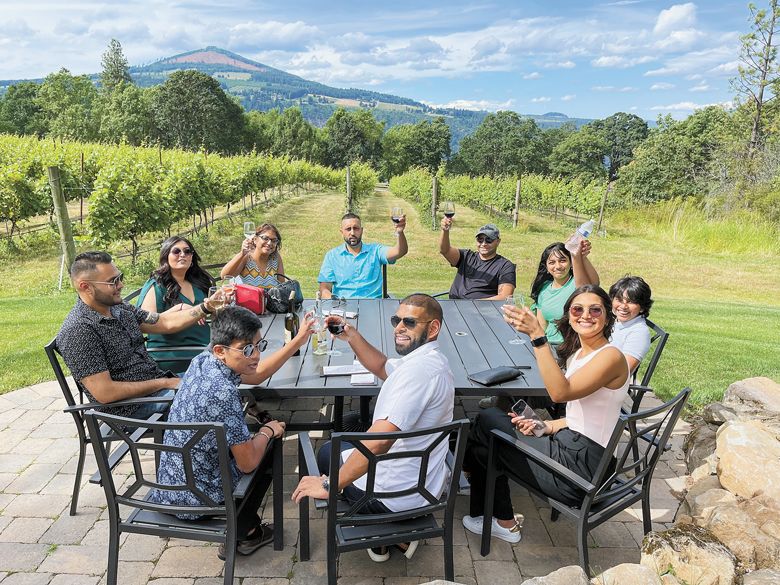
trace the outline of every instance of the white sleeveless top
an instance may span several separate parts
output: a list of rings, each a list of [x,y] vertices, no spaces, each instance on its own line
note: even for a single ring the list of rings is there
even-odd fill
[[[586,397],[568,402],[566,406],[566,419],[568,428],[586,436],[605,448],[613,432],[620,413],[620,408],[627,394],[630,378],[627,374],[626,380],[620,388],[614,389],[602,387]],[[566,377],[570,378],[596,355],[604,349],[616,346],[608,344],[591,353],[583,358],[578,358],[581,348],[567,361]]]

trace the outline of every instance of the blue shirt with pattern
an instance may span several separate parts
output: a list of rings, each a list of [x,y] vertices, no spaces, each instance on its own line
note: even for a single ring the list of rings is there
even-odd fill
[[[245,423],[238,388],[240,377],[217,358],[207,349],[193,359],[181,381],[168,416],[169,422],[222,422],[224,426],[228,447],[249,441],[251,436]],[[215,433],[210,432],[192,448],[192,467],[197,487],[215,502],[222,503],[224,498]],[[186,479],[181,454],[162,452],[157,477],[158,483],[165,485],[183,485]],[[183,506],[201,506],[206,504],[191,491],[154,490],[150,497],[154,502]],[[193,431],[177,430],[167,430],[163,442],[167,445],[181,447],[193,436]],[[231,492],[242,475],[232,457],[229,463],[232,481]],[[197,519],[198,515],[180,514],[181,519]]]

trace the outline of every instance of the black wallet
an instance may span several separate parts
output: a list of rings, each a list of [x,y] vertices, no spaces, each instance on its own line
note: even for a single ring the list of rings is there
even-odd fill
[[[468,378],[473,381],[486,386],[490,386],[514,379],[522,375],[522,372],[517,368],[510,366],[500,366],[472,374],[468,374]]]

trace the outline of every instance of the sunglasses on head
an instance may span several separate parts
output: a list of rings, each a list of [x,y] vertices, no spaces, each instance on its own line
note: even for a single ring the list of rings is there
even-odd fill
[[[481,244],[481,243],[485,243],[489,244],[493,243],[496,239],[483,235],[477,235],[476,238],[477,242]]]
[[[171,254],[178,256],[179,255],[183,255],[188,256],[193,254],[193,250],[190,247],[182,248],[175,247],[171,249]]]
[[[430,323],[431,320],[424,321],[411,317],[405,317],[401,318],[394,314],[390,319],[391,324],[395,329],[402,321],[406,328],[410,329],[414,329],[418,323]]]
[[[604,312],[604,308],[598,305],[594,305],[587,308],[588,313],[591,318],[598,318],[602,316]],[[572,305],[569,310],[570,316],[577,318],[581,317],[585,311],[585,307],[578,305]]]
[[[227,349],[237,351],[241,351],[245,358],[250,358],[254,353],[256,348],[259,352],[265,351],[268,343],[266,339],[262,339],[256,344],[248,344],[241,348],[236,348],[229,346],[222,346]]]

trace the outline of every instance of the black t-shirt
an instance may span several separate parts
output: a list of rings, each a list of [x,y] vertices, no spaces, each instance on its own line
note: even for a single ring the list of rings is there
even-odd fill
[[[498,294],[498,288],[500,284],[516,285],[516,266],[502,255],[497,255],[488,260],[482,260],[477,252],[466,249],[459,249],[460,257],[457,265],[457,273],[450,290],[449,296],[453,299],[478,299],[491,297]]]

